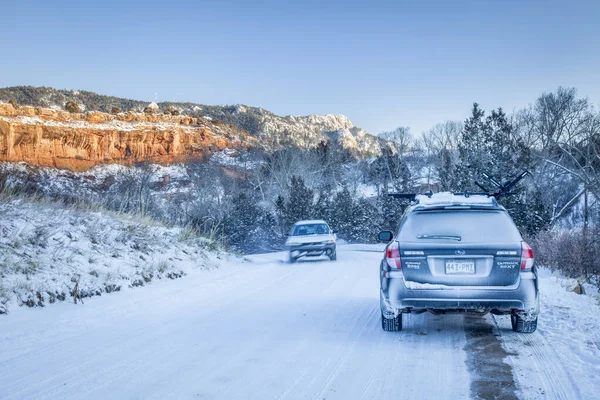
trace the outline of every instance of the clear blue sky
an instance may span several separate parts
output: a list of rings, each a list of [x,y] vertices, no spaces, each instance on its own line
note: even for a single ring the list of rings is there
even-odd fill
[[[1,5],[3,17],[0,26],[0,86],[29,85],[94,91],[99,93],[145,100],[171,100],[215,104],[244,104],[262,107],[281,115],[341,113],[372,133],[408,125],[415,134],[447,119],[465,119],[474,100],[487,109],[503,106],[508,112],[533,102],[539,94],[564,86],[574,86],[594,103],[600,102],[600,1],[518,0],[434,0],[377,2],[357,1],[303,1],[292,4],[282,1],[85,1],[7,0]]]

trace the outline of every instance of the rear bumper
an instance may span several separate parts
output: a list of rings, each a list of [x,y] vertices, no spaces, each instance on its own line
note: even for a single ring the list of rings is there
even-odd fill
[[[382,310],[399,310],[405,312],[424,310],[431,311],[435,310],[478,311],[491,311],[499,313],[524,313],[536,316],[539,312],[539,305],[537,279],[537,274],[533,272],[521,273],[516,284],[505,287],[463,287],[441,286],[434,287],[405,282],[401,271],[394,271],[394,275],[382,277],[381,288]]]

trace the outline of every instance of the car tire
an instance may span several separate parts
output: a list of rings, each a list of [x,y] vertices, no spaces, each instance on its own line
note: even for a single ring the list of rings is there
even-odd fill
[[[538,318],[536,317],[534,320],[528,321],[525,320],[516,314],[511,314],[511,323],[513,331],[521,333],[532,333],[536,331]]]
[[[402,313],[395,317],[390,319],[391,318],[386,318],[382,313],[381,317],[382,325],[382,329],[389,332],[392,331],[401,331],[402,329]]]
[[[298,259],[293,256],[292,255],[290,251],[289,256],[289,262],[292,264],[296,262],[297,260]]]
[[[337,260],[337,253],[335,249],[334,249],[333,253],[330,255],[329,256],[330,260],[333,261]]]

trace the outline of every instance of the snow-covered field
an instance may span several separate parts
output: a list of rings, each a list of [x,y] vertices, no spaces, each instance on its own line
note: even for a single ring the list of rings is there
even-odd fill
[[[403,332],[394,333],[381,331],[378,298],[378,275],[379,247],[370,245],[339,245],[337,263],[319,259],[290,264],[283,262],[285,254],[276,253],[218,260],[220,268],[190,268],[183,279],[154,281],[144,287],[86,299],[85,305],[62,302],[42,308],[18,307],[0,318],[0,399],[122,398],[127,399],[167,398],[340,399],[398,399],[518,398],[533,399],[595,399],[600,389],[600,309],[597,298],[569,293],[563,286],[569,282],[542,271],[542,311],[538,331],[531,335],[512,333],[508,317],[408,315]]]

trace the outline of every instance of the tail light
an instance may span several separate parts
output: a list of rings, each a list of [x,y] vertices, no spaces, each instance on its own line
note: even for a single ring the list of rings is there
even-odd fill
[[[524,271],[531,271],[532,268],[534,263],[534,254],[532,249],[527,243],[523,241],[522,244],[522,249],[520,269]]]
[[[391,268],[401,269],[401,264],[400,253],[399,249],[398,242],[394,241],[387,247],[386,252],[386,259],[387,263],[390,267]]]

